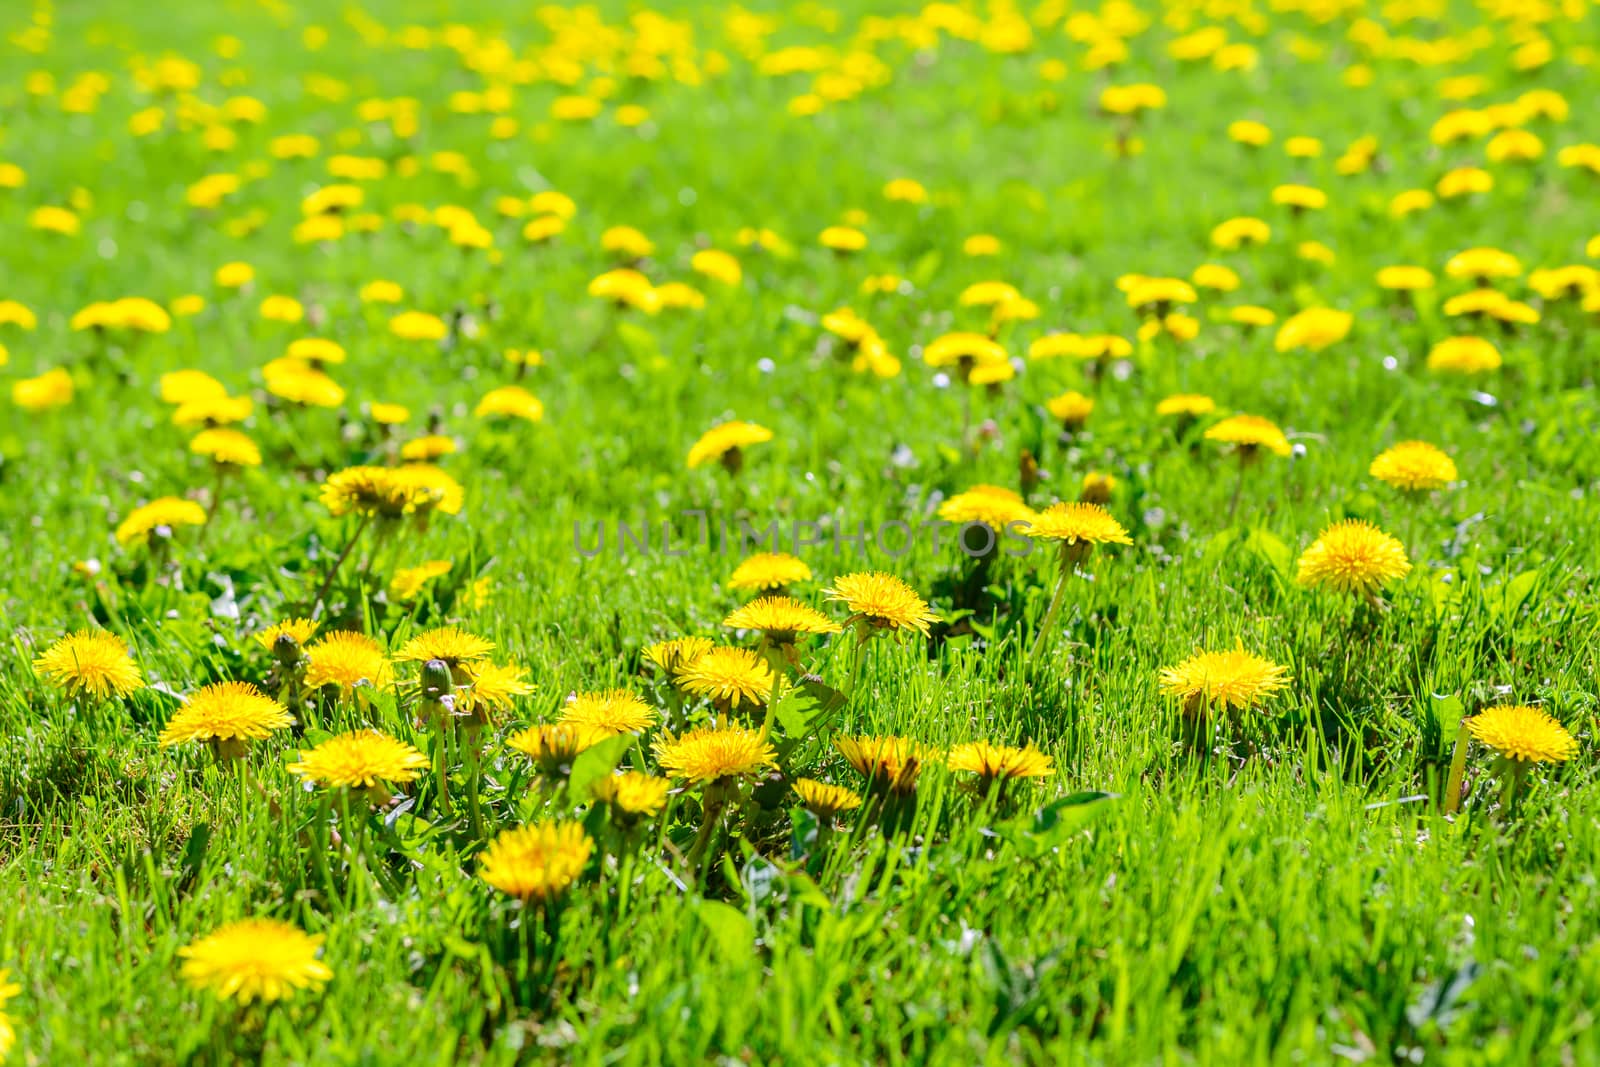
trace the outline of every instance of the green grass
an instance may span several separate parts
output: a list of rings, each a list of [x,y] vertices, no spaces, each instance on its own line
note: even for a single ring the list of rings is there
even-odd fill
[[[1513,69],[1509,28],[1461,2],[1390,32],[1429,40],[1488,26],[1492,44],[1443,67],[1365,56],[1347,38],[1355,12],[1325,22],[1280,10],[1253,36],[1259,68],[1227,73],[1170,59],[1160,7],[1117,73],[1084,71],[1084,46],[1041,18],[1031,52],[1004,56],[946,34],[931,49],[855,36],[882,4],[778,7],[765,51],[801,44],[874,51],[891,77],[807,119],[786,113],[810,77],[759,75],[717,8],[664,4],[691,28],[702,85],[625,81],[592,124],[549,120],[550,101],[617,67],[600,56],[573,89],[540,78],[510,85],[514,138],[491,137],[491,116],[452,114],[448,95],[495,85],[448,47],[364,46],[352,26],[326,15],[327,47],[305,49],[313,7],[100,4],[63,4],[42,54],[0,44],[0,160],[24,167],[27,184],[0,193],[0,292],[37,312],[37,331],[0,326],[6,384],[63,365],[78,385],[70,406],[31,414],[0,398],[0,615],[13,648],[0,668],[0,960],[22,990],[10,1003],[18,1063],[688,1063],[1584,1063],[1600,1061],[1594,750],[1600,667],[1594,314],[1506,285],[1541,308],[1540,324],[1494,333],[1505,368],[1471,380],[1427,373],[1428,346],[1462,327],[1443,316],[1444,262],[1466,246],[1502,246],[1530,268],[1579,262],[1600,224],[1595,175],[1556,166],[1559,147],[1600,138],[1591,107],[1593,19],[1549,23],[1559,58],[1534,73]],[[488,737],[484,798],[491,830],[551,817],[585,818],[613,856],[617,838],[500,743],[516,727],[552,719],[566,693],[625,685],[664,704],[639,650],[671,635],[723,635],[737,550],[582,556],[573,531],[668,521],[691,537],[698,508],[729,524],[917,522],[972,484],[1016,485],[1022,448],[1042,458],[1037,504],[1072,498],[1089,469],[1119,478],[1110,506],[1135,543],[1096,555],[1070,593],[1040,665],[1025,660],[1055,577],[1042,552],[976,569],[947,538],[897,555],[828,538],[801,551],[818,577],[795,594],[813,605],[836,574],[881,569],[903,577],[949,620],[930,640],[874,641],[850,702],[815,736],[780,728],[786,772],[859,786],[828,733],[906,733],[937,749],[976,739],[1035,744],[1055,758],[1055,777],[986,805],[936,763],[924,769],[915,817],[896,834],[848,819],[823,857],[781,787],[748,802],[698,891],[681,862],[700,818],[695,788],[647,825],[634,865],[595,862],[571,893],[546,975],[525,974],[527,923],[475,875],[482,838],[441,813],[427,781],[405,791],[418,802],[368,826],[365,859],[320,846],[331,809],[283,770],[300,743],[287,735],[254,746],[248,780],[155,740],[183,694],[217,679],[265,680],[270,661],[249,635],[311,603],[349,529],[326,515],[317,488],[329,471],[391,455],[363,405],[400,402],[464,444],[441,463],[467,488],[466,510],[388,543],[361,584],[370,538],[342,572],[323,615],[388,643],[449,621],[483,635],[538,685]],[[1043,310],[999,335],[1014,356],[1049,329],[1133,336],[1138,323],[1114,283],[1125,272],[1185,277],[1204,261],[1233,266],[1242,289],[1201,299],[1199,338],[1144,346],[1096,384],[1068,360],[1033,364],[974,409],[994,430],[973,456],[961,449],[961,385],[939,388],[915,347],[987,319],[956,301],[967,284],[1003,277]],[[225,922],[269,914],[323,935],[332,983],[269,1010],[240,1010],[180,981],[178,950]],[[1565,93],[1572,118],[1531,123],[1548,150],[1536,164],[1495,164],[1492,193],[1391,221],[1389,198],[1483,157],[1483,140],[1435,147],[1428,128],[1450,108],[1508,102],[1533,87]],[[1472,748],[1460,812],[1443,813],[1444,782],[1461,717],[1506,701],[1543,706],[1580,740],[1573,762],[1539,767],[1509,812],[1489,752]],[[1290,688],[1200,745],[1189,744],[1158,670],[1236,640],[1289,669]],[[1296,556],[1332,519],[1366,517],[1404,540],[1415,568],[1377,611],[1294,583]],[[257,401],[249,431],[266,462],[216,489],[157,393],[161,373],[199,367]],[[130,60],[173,53],[200,64],[199,99],[254,95],[269,111],[224,154],[203,147],[200,128],[133,137],[129,117],[175,100],[139,89]],[[126,637],[151,686],[109,707],[75,706],[36,677],[29,662],[62,633],[88,625]],[[586,297],[605,228],[636,225],[657,242],[649,276],[700,284],[707,307],[646,318]],[[384,228],[319,247],[293,243],[301,202],[337,151],[424,164],[363,187]],[[1180,389],[1276,421],[1303,450],[1250,468],[1232,520],[1235,460],[1153,414],[1157,400]],[[345,345],[342,412],[269,405],[259,367],[312,332]],[[533,10],[475,1],[372,3],[383,26],[468,24],[528,59],[552,38]],[[1276,353],[1272,335],[1213,320],[1214,309],[1243,303],[1353,311],[1352,336],[1322,352]],[[143,340],[70,331],[70,315],[93,300],[203,294],[206,310]],[[214,508],[204,540],[182,530],[165,565],[111,537],[135,505],[172,493]],[[1413,437],[1449,451],[1462,483],[1410,500],[1367,475],[1373,455]],[[883,382],[832,359],[817,318],[848,303],[874,324],[905,369]],[[1170,102],[1141,121],[1142,154],[1115,159],[1099,89],[1144,80],[1163,86]],[[400,204],[464,205],[495,233],[500,263],[391,218]],[[405,686],[370,704],[295,709],[324,728],[372,725],[427,747]],[[494,203],[549,188],[572,195],[580,212],[550,245],[528,246]],[[773,428],[736,477],[683,462],[701,432],[732,417]],[[474,419],[477,398],[514,378],[510,348],[544,352],[523,382],[547,408],[538,425]],[[476,327],[445,346],[390,337],[388,314],[466,311]],[[271,168],[213,212],[185,205],[193,181],[268,159]],[[355,116],[362,99],[416,97],[420,127],[408,144]],[[1429,266],[1441,287],[1406,309],[1371,280],[1393,262]],[[24,91],[37,70],[64,89],[94,70],[110,83],[90,114]],[[382,593],[392,569],[434,558],[455,566],[414,606]],[[1239,214],[1271,221],[1272,242],[1239,254],[1209,248],[1210,228]],[[1086,431],[1064,445],[1042,402],[1072,387],[1097,397]],[[866,252],[835,257],[814,236],[852,208],[868,212]],[[30,231],[30,211],[91,193],[77,237]],[[1271,187],[1294,180],[1327,189],[1330,208],[1295,220],[1269,202]],[[267,293],[294,294],[324,319],[318,328],[263,323],[255,307]],[[735,251],[746,275],[735,291],[690,273],[697,247]],[[806,665],[842,689],[851,665],[849,637],[813,643]],[[1335,174],[1344,147],[1370,133],[1383,153],[1368,173]],[[317,159],[271,161],[270,139],[291,132],[322,138]],[[738,248],[745,227],[771,227],[796,246],[789,259]],[[1479,73],[1491,88],[1467,106],[1438,99],[1439,81]],[[1249,116],[1275,132],[1258,154],[1227,140],[1227,123]],[[235,259],[256,267],[252,293],[218,291],[212,273]],[[362,306],[359,286],[383,277],[406,287],[400,308]],[[883,183],[909,175],[928,186],[928,205],[885,202]],[[889,271],[909,279],[908,294],[865,297],[862,280]],[[445,149],[471,161],[471,184],[426,166]],[[339,78],[349,95],[331,102],[303,89],[310,73]],[[1315,238],[1338,254],[1327,268],[1296,259],[1295,243]],[[1283,139],[1320,136],[1321,159],[1288,159]],[[1000,258],[964,257],[963,239],[998,235]],[[1347,88],[1341,72],[1359,58],[1374,67],[1371,87]],[[646,127],[617,125],[618,103],[649,107]],[[259,231],[231,237],[227,222],[263,210]],[[233,61],[211,50],[225,32],[244,42]],[[22,6],[0,16],[9,35],[30,19]],[[1297,35],[1326,54],[1295,59]]]

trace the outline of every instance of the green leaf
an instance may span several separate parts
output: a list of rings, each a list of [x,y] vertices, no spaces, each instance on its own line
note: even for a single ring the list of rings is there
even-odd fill
[[[817,680],[807,680],[798,687],[786,691],[780,699],[775,712],[776,720],[788,737],[795,738],[802,737],[812,732],[846,704],[846,696]]]
[[[1269,565],[1281,576],[1287,578],[1293,562],[1293,553],[1287,544],[1266,530],[1258,528],[1252,531],[1245,540],[1245,547]]]
[[[1013,846],[1019,853],[1029,858],[1040,856],[1061,845],[1109,808],[1107,801],[1116,799],[1118,795],[1099,791],[1084,791],[1060,798],[1042,807],[1029,819],[1019,819],[997,827],[994,833]]]
[[[909,273],[909,280],[918,288],[924,287],[935,276],[942,262],[942,254],[937,250],[931,250],[919,258],[912,267]]]
[[[606,739],[585,750],[574,760],[569,778],[569,795],[573,797],[588,797],[593,783],[611,773],[636,740],[634,734],[621,734]]]
[[[745,959],[750,956],[755,934],[753,925],[743,912],[725,903],[708,900],[701,900],[694,906],[693,913],[709,934],[723,960]]]
[[[1452,744],[1464,712],[1464,703],[1457,695],[1440,696],[1431,694],[1432,714],[1438,723],[1443,744],[1447,746]]]

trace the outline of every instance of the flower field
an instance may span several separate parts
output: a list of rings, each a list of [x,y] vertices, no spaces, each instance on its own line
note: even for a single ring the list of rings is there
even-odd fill
[[[1153,0],[594,5],[266,0],[167,6],[15,0],[0,17],[0,621],[0,1061],[9,1064],[1600,1064],[1600,799],[1593,758],[1600,717],[1600,112],[1600,13],[1589,0]]]

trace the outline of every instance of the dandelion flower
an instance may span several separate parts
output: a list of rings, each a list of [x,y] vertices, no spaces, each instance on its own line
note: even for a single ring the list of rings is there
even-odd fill
[[[1499,369],[1502,364],[1501,354],[1491,342],[1482,338],[1467,336],[1457,336],[1439,342],[1432,347],[1427,357],[1427,368],[1432,371],[1471,374]]]
[[[684,664],[676,673],[676,681],[683,690],[692,695],[708,698],[720,707],[737,708],[740,704],[762,703],[770,697],[775,678],[772,670],[758,654],[746,649],[718,647],[705,652]]]
[[[14,381],[11,387],[12,400],[17,406],[27,411],[38,412],[66,406],[71,403],[75,392],[74,381],[67,370],[57,367],[38,376]]]
[[[715,647],[713,639],[696,636],[690,636],[665,640],[646,647],[643,651],[644,658],[662,671],[675,677],[689,665]]]
[[[458,446],[454,439],[446,435],[432,434],[406,442],[401,449],[401,458],[407,461],[428,462],[458,452]]]
[[[633,771],[604,776],[591,786],[592,794],[596,800],[609,806],[614,814],[627,821],[657,815],[665,806],[671,784],[669,779]]]
[[[653,726],[657,718],[656,712],[634,693],[623,689],[614,689],[601,692],[578,693],[563,705],[560,715],[560,722],[579,724],[604,730],[609,734],[640,733]]]
[[[254,638],[262,647],[272,652],[280,638],[286,636],[290,638],[298,645],[302,646],[314,636],[318,628],[318,622],[303,618],[291,618],[279,622],[255,634]]]
[[[800,777],[794,784],[794,791],[801,801],[803,807],[825,825],[842,813],[860,808],[862,804],[861,796],[849,788]]]
[[[1095,400],[1077,391],[1069,391],[1046,401],[1046,408],[1052,416],[1061,422],[1064,430],[1075,432],[1083,427],[1095,407]]]
[[[1162,668],[1159,683],[1162,694],[1180,697],[1185,715],[1195,715],[1215,706],[1241,710],[1256,706],[1266,697],[1288,686],[1287,670],[1265,658],[1243,650],[1242,641],[1232,650],[1217,652],[1199,651],[1175,667]]]
[[[1028,528],[1020,532],[1035,540],[1054,541],[1073,546],[1091,546],[1105,544],[1131,544],[1132,540],[1123,526],[1102,505],[1075,501],[1057,503],[1042,511]]]
[[[220,467],[242,468],[259,466],[263,460],[260,449],[252,439],[242,432],[226,428],[214,428],[201,431],[190,441],[189,452],[208,458]]]
[[[1349,334],[1353,321],[1352,313],[1329,308],[1308,308],[1292,316],[1281,325],[1275,339],[1274,346],[1277,351],[1284,352],[1302,348],[1312,351],[1320,351],[1342,340]]]
[[[779,645],[793,645],[801,634],[813,635],[839,633],[843,627],[822,613],[788,596],[765,596],[757,599],[733,611],[724,621],[723,626],[743,630],[759,630],[769,642]]]
[[[481,418],[490,418],[500,416],[518,418],[531,422],[542,421],[544,414],[543,403],[535,396],[520,386],[508,385],[493,389],[482,397],[474,409],[474,416]]]
[[[242,754],[245,741],[266,739],[273,731],[288,728],[293,721],[285,707],[248,682],[229,681],[204,686],[190,695],[161,732],[158,743],[164,748],[188,742],[203,742],[212,745],[220,757],[235,758]]]
[[[1281,430],[1269,420],[1259,416],[1244,414],[1227,418],[1206,430],[1204,435],[1206,439],[1234,445],[1245,455],[1254,456],[1260,448],[1264,448],[1279,456],[1289,456],[1292,452],[1292,447]]]
[[[1402,578],[1412,569],[1403,544],[1370,523],[1360,520],[1346,520],[1330,526],[1307,548],[1298,561],[1296,582],[1309,586],[1326,586],[1340,592],[1358,594],[1372,601],[1377,590],[1388,581]]]
[[[449,573],[453,568],[453,563],[448,560],[429,560],[415,567],[398,569],[391,579],[388,589],[390,596],[397,601],[404,602],[414,600],[430,582]]]
[[[1196,418],[1213,412],[1216,407],[1215,401],[1209,396],[1198,394],[1174,394],[1164,398],[1157,404],[1156,415],[1166,417],[1176,416],[1190,418]]]
[[[462,704],[474,711],[480,708],[504,711],[511,710],[515,698],[532,694],[535,687],[524,679],[528,669],[514,665],[498,665],[485,661],[474,661],[463,666],[469,687]]]
[[[835,747],[846,761],[866,779],[868,792],[879,795],[886,793],[905,795],[913,792],[923,763],[929,754],[920,744],[909,738],[898,736],[873,737],[859,736],[843,736],[835,739]]]
[[[381,803],[387,801],[386,783],[406,783],[415,780],[429,765],[428,757],[408,743],[374,730],[368,729],[348,732],[333,737],[300,754],[300,760],[287,766],[288,772],[323,787],[374,790],[383,789],[383,794],[373,799]]]
[[[732,421],[714,427],[699,438],[689,452],[687,463],[691,470],[713,460],[719,460],[731,472],[737,473],[742,461],[742,450],[750,445],[770,441],[773,437],[772,431],[757,424],[740,421]]]
[[[940,618],[913,588],[895,576],[879,572],[850,573],[836,578],[831,587],[824,591],[827,600],[843,602],[851,613],[852,621],[861,621],[873,628],[895,631],[914,630],[926,636],[932,623]]]
[[[994,782],[1018,778],[1047,777],[1054,774],[1055,768],[1052,758],[1031,746],[1020,748],[993,744],[985,740],[954,746],[947,757],[947,766],[951,771],[970,772],[979,776],[982,788],[986,791]]]
[[[10,1018],[5,1011],[6,1004],[21,991],[20,985],[12,982],[8,971],[0,969],[0,1063],[4,1062],[15,1043],[16,1035]]]
[[[1441,488],[1456,479],[1458,475],[1456,466],[1449,456],[1432,444],[1419,441],[1408,441],[1394,445],[1375,458],[1369,468],[1369,473],[1392,487],[1410,492]]]
[[[1473,738],[1494,749],[1505,759],[1524,763],[1566,762],[1576,754],[1579,744],[1558,721],[1540,709],[1524,706],[1496,705],[1485,709],[1477,715],[1465,720],[1465,725]]]
[[[616,735],[611,731],[588,723],[565,722],[553,724],[538,724],[517,732],[506,739],[507,747],[524,754],[537,765],[542,773],[563,777],[570,773],[572,761],[585,750],[606,739]]]
[[[126,643],[118,636],[101,631],[84,630],[62,637],[32,661],[34,670],[72,698],[88,696],[101,700],[128,695],[144,687],[143,676],[128,651]]]
[[[153,532],[164,531],[170,532],[176,527],[189,525],[198,526],[206,523],[206,512],[199,504],[176,497],[163,497],[135,509],[115,528],[116,541],[125,546],[145,543]]]
[[[660,768],[672,776],[694,782],[714,782],[727,778],[753,775],[776,764],[777,753],[758,729],[702,727],[677,736],[665,735],[652,745]]]
[[[493,887],[525,902],[549,903],[565,896],[574,881],[581,875],[593,852],[594,843],[579,823],[546,821],[504,831],[490,841],[479,858],[479,877]]]
[[[162,402],[173,405],[180,405],[195,400],[210,400],[228,396],[225,386],[212,376],[202,371],[189,369],[163,374],[159,381],[159,389]]]
[[[941,520],[955,524],[982,523],[997,531],[1004,530],[1014,523],[1029,523],[1036,520],[1037,513],[1026,504],[1020,495],[1004,487],[981,484],[949,498],[941,504],[937,514]]]
[[[748,557],[737,566],[726,584],[730,588],[768,592],[782,589],[794,583],[808,581],[813,577],[811,569],[800,559],[787,553],[761,553]]]
[[[208,991],[223,1000],[235,999],[244,1005],[256,1001],[268,1003],[286,999],[299,990],[317,991],[334,976],[330,968],[317,957],[324,937],[307,934],[291,924],[272,919],[256,918],[230,923],[177,952],[184,960],[180,974],[191,987]]]
[[[405,662],[427,662],[433,660],[442,660],[452,668],[486,658],[494,648],[493,643],[454,626],[444,626],[412,637],[395,653],[395,660]]]
[[[381,646],[368,635],[352,631],[332,631],[305,649],[309,662],[305,674],[305,684],[312,689],[329,686],[352,691],[359,687],[386,688],[393,683],[392,668]]]

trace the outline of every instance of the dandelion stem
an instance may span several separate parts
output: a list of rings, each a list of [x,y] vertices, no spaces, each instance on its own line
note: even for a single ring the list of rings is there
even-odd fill
[[[765,658],[773,673],[773,682],[760,733],[761,740],[765,741],[769,736],[785,678],[785,666],[775,650],[767,646]]]
[[[1070,573],[1069,566],[1063,556],[1055,589],[1045,615],[1041,621],[1029,657],[1030,665],[1037,662],[1062,606]]]
[[[1443,812],[1448,815],[1456,813],[1459,809],[1468,748],[1469,732],[1464,721],[1458,731],[1443,799]]]
[[[1230,527],[1234,521],[1240,501],[1245,480],[1245,466],[1244,453],[1241,452],[1241,456],[1237,474],[1230,500],[1227,519]]]
[[[348,558],[356,543],[370,522],[370,516],[363,516],[346,542],[328,573],[312,605],[313,618],[322,607],[340,569]]]
[[[446,719],[437,724],[434,733],[434,770],[436,778],[439,808],[445,818],[454,817],[449,795],[447,776],[448,750],[448,732],[450,724]]]
[[[855,692],[864,659],[864,651],[868,638],[862,630],[858,629],[856,635],[856,642],[852,658],[852,664],[845,692],[847,698],[852,697]]]
[[[703,885],[702,861],[719,822],[725,804],[718,785],[714,783],[707,787],[702,802],[703,806],[702,821],[686,861],[696,880],[696,885]]]

